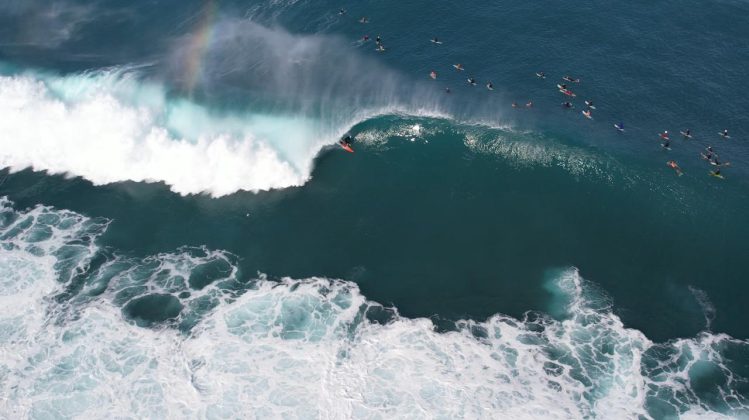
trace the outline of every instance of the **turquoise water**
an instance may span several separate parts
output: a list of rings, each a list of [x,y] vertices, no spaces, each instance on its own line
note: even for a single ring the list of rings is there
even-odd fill
[[[746,2],[723,1],[686,7],[676,2],[609,5],[508,2],[471,5],[386,2],[353,4],[339,17],[340,4],[301,2],[156,2],[125,6],[112,2],[0,6],[0,106],[2,202],[0,272],[4,273],[0,343],[8,355],[0,366],[4,414],[29,417],[103,417],[113,412],[136,417],[244,417],[250,408],[259,416],[346,417],[650,418],[748,416],[748,329],[744,312],[749,205],[746,138],[749,121],[742,74],[749,60]],[[574,110],[561,109],[564,96],[554,88],[564,73],[580,78]],[[698,156],[710,144],[721,156],[725,180],[707,176],[712,167]],[[354,135],[354,155],[343,152],[334,143],[346,131]],[[594,120],[582,118],[583,99],[595,100]],[[381,34],[386,51],[356,40]],[[672,132],[672,151],[660,148],[658,134]],[[679,178],[665,163],[673,158],[685,172]],[[686,141],[674,133],[689,127],[695,138]],[[513,109],[510,104],[530,101],[534,108]],[[716,134],[726,127],[732,134],[727,141]],[[461,62],[468,69],[460,74],[450,65]],[[477,77],[479,86],[467,86],[467,76]],[[624,134],[611,126],[623,120]]]

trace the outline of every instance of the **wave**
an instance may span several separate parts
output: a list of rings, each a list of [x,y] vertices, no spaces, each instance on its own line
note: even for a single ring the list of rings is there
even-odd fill
[[[208,108],[184,99],[170,99],[164,86],[140,82],[133,76],[117,70],[62,77],[26,74],[0,77],[0,113],[5,116],[0,123],[0,165],[16,171],[26,168],[83,177],[97,185],[126,181],[164,182],[175,192],[182,194],[209,193],[216,197],[242,190],[256,191],[302,185],[310,176],[314,158],[323,147],[334,141],[355,121],[336,127],[321,121],[301,116],[254,113],[233,113],[215,114]],[[372,110],[370,116],[389,111],[383,110]]]
[[[410,319],[365,298],[354,283],[322,278],[270,280],[262,276],[250,280],[239,272],[233,254],[201,248],[188,248],[144,258],[127,257],[95,245],[110,222],[44,206],[19,211],[5,198],[0,203],[0,302],[6,309],[0,315],[0,347],[6,356],[0,363],[1,412],[7,417],[242,417],[250,410],[259,417],[340,418],[388,416],[402,418],[465,417],[533,418],[720,417],[749,415],[749,404],[739,366],[749,355],[749,343],[706,331],[693,338],[654,343],[637,330],[626,328],[612,311],[610,301],[572,269],[562,271],[552,285],[564,309],[560,320],[535,312],[518,319],[498,314],[485,321],[460,320],[452,332],[437,332],[429,319]]]
[[[356,123],[384,114],[444,116],[429,90],[402,87],[399,75],[349,50],[336,38],[298,36],[249,22],[229,20],[213,25],[209,39],[203,32],[178,40],[171,54],[158,63],[101,70],[63,76],[36,71],[17,72],[6,68],[0,77],[0,133],[0,166],[18,170],[26,168],[83,177],[96,185],[125,181],[163,182],[179,194],[207,193],[220,197],[240,190],[257,191],[303,185],[310,177],[315,157],[324,146],[331,144]],[[213,94],[219,96],[218,105],[210,100]]]

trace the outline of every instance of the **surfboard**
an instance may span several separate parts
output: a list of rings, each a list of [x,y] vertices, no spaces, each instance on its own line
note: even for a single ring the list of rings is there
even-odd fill
[[[351,147],[350,145],[347,145],[343,143],[339,143],[340,146],[346,151],[352,153],[354,153],[354,151]]]
[[[567,89],[564,89],[559,91],[561,92],[568,96],[575,97],[576,97],[576,94],[575,94],[571,91]]]
[[[670,146],[666,146],[665,143],[661,144],[661,145],[665,150],[669,150],[669,151],[671,150]]]
[[[586,118],[591,119],[592,119],[592,114],[590,112],[582,111],[582,113]]]
[[[615,124],[613,125],[615,129],[616,129],[620,132],[624,132],[624,128],[619,127],[617,124]]]
[[[724,177],[720,174],[716,174],[713,172],[708,172],[709,175],[717,178],[724,179]]]
[[[536,76],[540,78],[545,79],[546,77],[545,75],[540,73],[536,73]]]
[[[680,131],[680,133],[683,137],[691,139],[692,137],[692,135],[690,134],[685,133],[687,132]]]
[[[721,132],[717,133],[722,137],[728,139],[732,138],[731,137],[730,135],[725,135]]]
[[[442,42],[440,41],[431,40],[432,43],[437,44],[442,44]]]
[[[457,64],[453,65],[454,68],[460,71],[463,71],[464,69],[463,67]]]

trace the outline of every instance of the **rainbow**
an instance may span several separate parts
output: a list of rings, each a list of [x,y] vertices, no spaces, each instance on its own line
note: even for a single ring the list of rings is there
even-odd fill
[[[200,20],[198,24],[198,29],[192,37],[188,49],[188,53],[185,59],[185,86],[191,94],[201,76],[203,59],[211,43],[214,32],[214,25],[217,14],[217,5],[215,0],[206,0],[200,15]]]

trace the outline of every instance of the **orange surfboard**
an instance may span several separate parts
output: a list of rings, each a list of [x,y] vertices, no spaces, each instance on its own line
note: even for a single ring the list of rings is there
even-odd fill
[[[339,143],[342,148],[346,151],[352,153],[354,153],[354,150],[348,145],[344,143]]]

